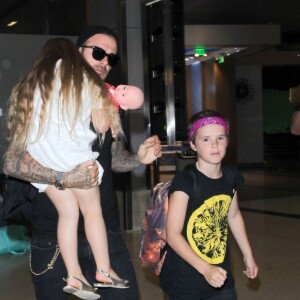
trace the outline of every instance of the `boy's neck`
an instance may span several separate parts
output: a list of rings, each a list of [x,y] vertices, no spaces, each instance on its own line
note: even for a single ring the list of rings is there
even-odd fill
[[[206,176],[213,179],[217,179],[221,177],[222,175],[221,167],[221,163],[217,164],[209,164],[198,160],[196,163],[196,166],[198,170]]]

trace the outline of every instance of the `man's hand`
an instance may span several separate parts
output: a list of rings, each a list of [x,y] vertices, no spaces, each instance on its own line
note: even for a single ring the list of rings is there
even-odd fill
[[[297,104],[295,107],[291,117],[290,128],[291,133],[294,135],[300,135],[300,104]]]
[[[162,155],[161,148],[161,146],[159,138],[155,135],[148,138],[141,144],[138,150],[136,157],[136,159],[139,163],[144,164],[149,164],[155,160]]]
[[[67,189],[68,188],[89,189],[98,185],[98,167],[95,161],[90,160],[86,162],[79,165],[71,171],[66,173],[64,173],[63,180],[64,185]]]

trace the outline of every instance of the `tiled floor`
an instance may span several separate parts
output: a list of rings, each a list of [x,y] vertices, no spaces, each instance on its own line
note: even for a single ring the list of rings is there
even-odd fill
[[[239,194],[240,204],[247,228],[248,233],[260,271],[258,279],[250,281],[242,275],[243,266],[242,259],[236,244],[232,240],[232,265],[236,281],[237,290],[240,300],[284,300],[288,299],[293,300],[300,299],[300,256],[300,171],[289,171],[282,169],[266,170],[246,170],[242,171],[245,176],[246,182]],[[0,256],[0,299],[16,300],[23,299],[35,299],[28,266],[28,254],[19,256],[5,255]],[[148,300],[152,299],[163,300],[163,294],[158,285],[158,279],[141,268],[138,259],[140,236],[140,231],[127,231],[125,236],[135,267],[140,288],[141,300]]]

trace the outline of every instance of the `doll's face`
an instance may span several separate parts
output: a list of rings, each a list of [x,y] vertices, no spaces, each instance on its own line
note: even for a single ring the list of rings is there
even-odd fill
[[[118,103],[122,109],[126,110],[129,109],[136,109],[142,106],[142,105],[144,101],[144,95],[142,91],[142,90],[135,86],[125,85],[118,85],[115,90],[115,94],[114,95],[115,99]]]

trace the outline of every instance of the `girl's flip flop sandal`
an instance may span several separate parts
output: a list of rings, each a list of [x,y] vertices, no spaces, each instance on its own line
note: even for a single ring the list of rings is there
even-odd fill
[[[99,288],[107,287],[123,289],[128,288],[130,287],[129,282],[128,280],[120,279],[120,280],[113,277],[108,273],[103,270],[96,271],[102,274],[111,281],[105,281],[98,282],[93,285],[96,287],[101,287]]]
[[[98,290],[86,284],[81,280],[78,278],[71,275],[69,275],[66,279],[64,278],[63,277],[64,281],[67,281],[67,279],[71,278],[76,280],[80,282],[81,287],[79,288],[75,287],[71,285],[66,285],[63,289],[64,292],[74,295],[81,299],[92,300],[101,298],[99,297],[101,296],[95,293],[96,290]]]

